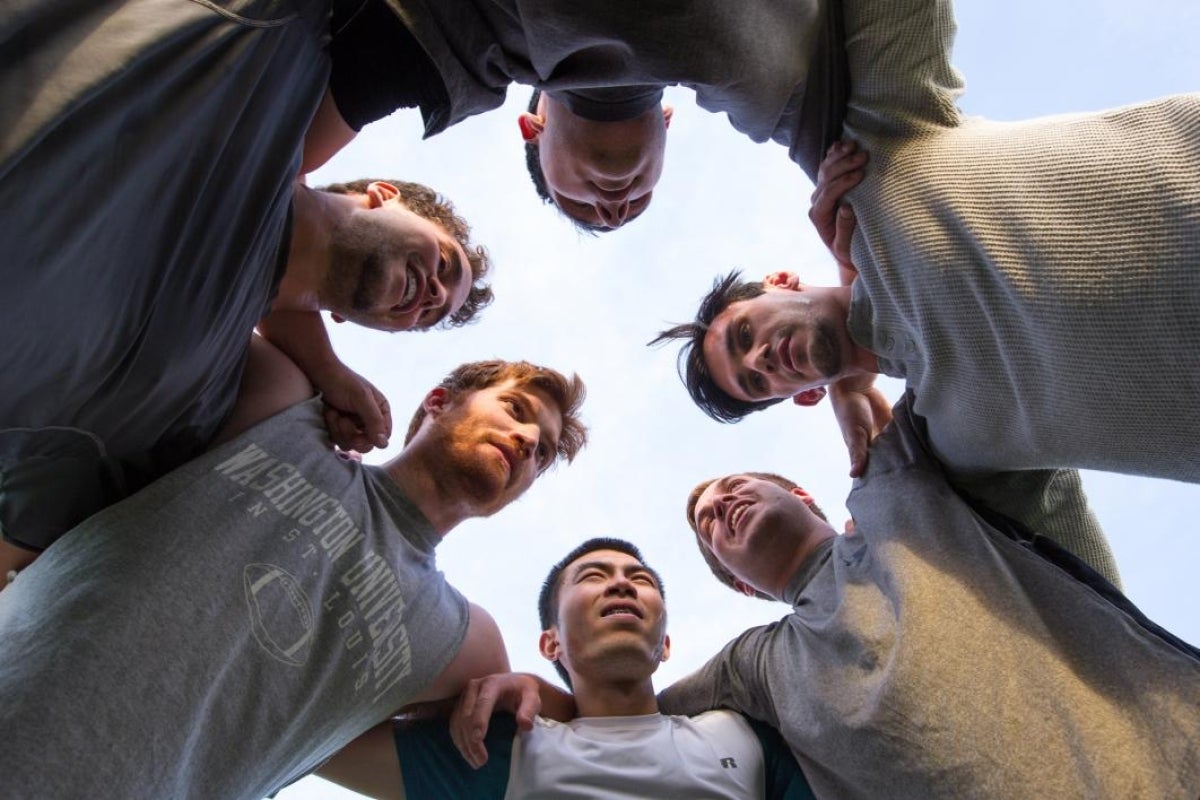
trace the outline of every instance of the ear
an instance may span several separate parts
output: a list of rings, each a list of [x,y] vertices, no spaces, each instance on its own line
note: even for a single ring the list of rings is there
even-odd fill
[[[375,208],[383,205],[387,202],[399,198],[399,190],[392,184],[382,181],[375,181],[367,185],[367,193],[369,208]]]
[[[806,504],[810,505],[815,502],[814,498],[804,489],[800,487],[796,487],[790,490],[790,493],[802,499]]]
[[[799,393],[793,396],[793,401],[795,405],[810,407],[819,403],[826,395],[827,391],[825,387],[817,387]]]
[[[527,112],[522,112],[518,117],[518,124],[523,140],[528,143],[536,143],[543,132],[545,127],[545,120],[543,116]]]
[[[670,637],[669,634],[664,636],[664,638],[659,660],[660,662],[665,662],[669,659],[671,647]]]
[[[803,286],[797,274],[787,271],[775,271],[765,276],[763,282],[764,286],[779,289],[783,289],[799,291]]]
[[[753,587],[739,579],[734,578],[734,588],[742,594],[751,597],[756,596],[757,590]]]
[[[558,661],[561,651],[561,646],[558,637],[556,628],[552,628],[542,632],[539,638],[539,651],[544,659],[553,662]]]
[[[443,413],[450,404],[450,394],[444,387],[436,387],[428,392],[424,399],[422,404],[428,416],[434,418]]]
[[[669,105],[663,105],[662,110],[664,121],[664,127],[669,129],[671,121],[673,117],[673,107]]]

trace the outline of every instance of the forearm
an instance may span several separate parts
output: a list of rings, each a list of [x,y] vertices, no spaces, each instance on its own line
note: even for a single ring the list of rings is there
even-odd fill
[[[295,310],[275,310],[258,322],[257,330],[264,338],[282,351],[316,384],[321,384],[320,377],[344,366],[334,351],[323,321],[319,312]]]

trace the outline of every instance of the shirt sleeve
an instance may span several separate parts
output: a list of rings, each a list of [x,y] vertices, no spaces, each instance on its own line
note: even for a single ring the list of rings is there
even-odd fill
[[[777,730],[757,720],[749,719],[747,721],[759,740],[764,755],[764,769],[766,781],[764,795],[765,800],[815,800],[815,795],[795,758]]]
[[[769,659],[767,648],[778,623],[748,630],[725,646],[718,654],[700,669],[664,690],[657,696],[661,713],[672,715],[693,715],[717,708],[731,709],[776,726],[778,721],[774,707],[770,701],[769,682],[766,675]]]
[[[1116,587],[1122,587],[1115,559],[1101,525],[1089,505],[1078,471],[1073,469],[1053,469],[1049,470],[1026,470],[965,476],[950,474],[951,482],[976,505],[981,505],[1018,523],[1030,532],[1045,536],[1086,563]]]
[[[85,431],[67,427],[0,430],[0,531],[5,541],[26,549],[40,552],[81,521],[125,495],[122,471],[114,460],[107,458],[103,444]]]
[[[951,0],[844,0],[846,48],[850,77],[850,92],[846,121],[851,136],[857,131],[867,131],[880,135],[905,135],[936,127],[953,127],[961,119],[956,102],[964,87],[963,79],[949,61],[956,27]]]
[[[516,725],[513,715],[497,715],[493,717],[485,738],[488,755],[488,762],[477,771],[470,767],[452,743],[446,718],[414,721],[397,721],[394,725],[394,736],[407,800],[503,800],[507,789]]]

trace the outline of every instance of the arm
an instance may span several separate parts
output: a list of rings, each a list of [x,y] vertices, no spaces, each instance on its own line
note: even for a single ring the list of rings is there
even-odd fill
[[[491,675],[470,681],[460,697],[451,718],[450,730],[453,741],[464,759],[476,770],[488,762],[488,749],[485,744],[493,714],[497,711],[507,711],[515,715],[517,728],[525,732],[532,728],[533,718],[537,714],[560,721],[569,721],[576,716],[574,696],[535,675],[527,673],[505,673]]]
[[[393,735],[393,721],[387,720],[359,736],[323,764],[316,772],[319,776],[358,793],[380,800],[405,800],[406,796],[400,764]]]
[[[402,800],[406,797],[400,762],[398,758],[392,720],[389,719],[358,737],[322,765],[317,771],[320,776],[370,797]],[[509,664],[500,631],[490,614],[476,604],[470,604],[468,628],[463,644],[454,659],[413,702],[426,703],[457,695],[470,680],[497,671],[508,671]],[[440,721],[431,719],[430,724],[445,725]]]
[[[768,672],[771,656],[766,649],[779,622],[748,630],[729,643],[703,667],[672,685],[658,694],[659,711],[671,715],[692,715],[717,708],[726,708],[734,710],[777,727],[779,723],[773,702]],[[797,692],[801,687],[792,687]]]
[[[956,29],[951,0],[844,0],[845,39],[851,86],[846,119],[847,128],[858,133],[871,133],[886,136],[908,135],[931,128],[956,126],[961,118],[955,103],[964,86],[962,77],[949,62]]]
[[[307,377],[285,354],[261,337],[252,335],[237,400],[229,417],[213,444],[215,445],[233,438],[259,422],[313,395],[313,388]]]
[[[355,138],[357,133],[343,118],[336,104],[331,89],[327,88],[315,114],[306,133],[303,148],[303,157],[300,175],[305,175],[324,165],[338,152]]]
[[[991,510],[1017,522],[1030,531],[1043,535],[1084,561],[1115,586],[1121,588],[1120,576],[1108,541],[1086,498],[1078,471],[1071,469],[1029,470],[971,475],[948,474],[951,482],[961,491]]]
[[[326,406],[325,417],[333,442],[343,449],[365,453],[376,447],[386,447],[392,424],[389,404],[381,392],[371,383],[344,365],[334,352],[319,311],[277,310],[260,320],[258,328],[262,336],[285,353],[299,366],[321,393]]]

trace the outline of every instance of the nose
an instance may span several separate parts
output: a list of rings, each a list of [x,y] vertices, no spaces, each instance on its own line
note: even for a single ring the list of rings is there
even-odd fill
[[[536,425],[527,424],[521,426],[512,433],[512,440],[518,456],[522,461],[531,459],[535,453],[538,441],[538,430]]]
[[[428,281],[425,287],[425,295],[420,306],[424,309],[439,308],[446,302],[447,292],[445,287],[437,276],[432,276]]]
[[[769,342],[764,341],[759,343],[747,350],[745,358],[746,362],[745,366],[749,369],[766,373],[771,373],[775,370],[774,354],[770,346]]]
[[[629,215],[630,204],[627,197],[617,201],[597,201],[596,208],[602,224],[610,228],[617,228],[624,224]]]
[[[623,572],[616,572],[611,577],[605,591],[605,595],[623,595],[632,597],[636,597],[637,593],[637,588],[635,584],[630,581],[627,575]]]

